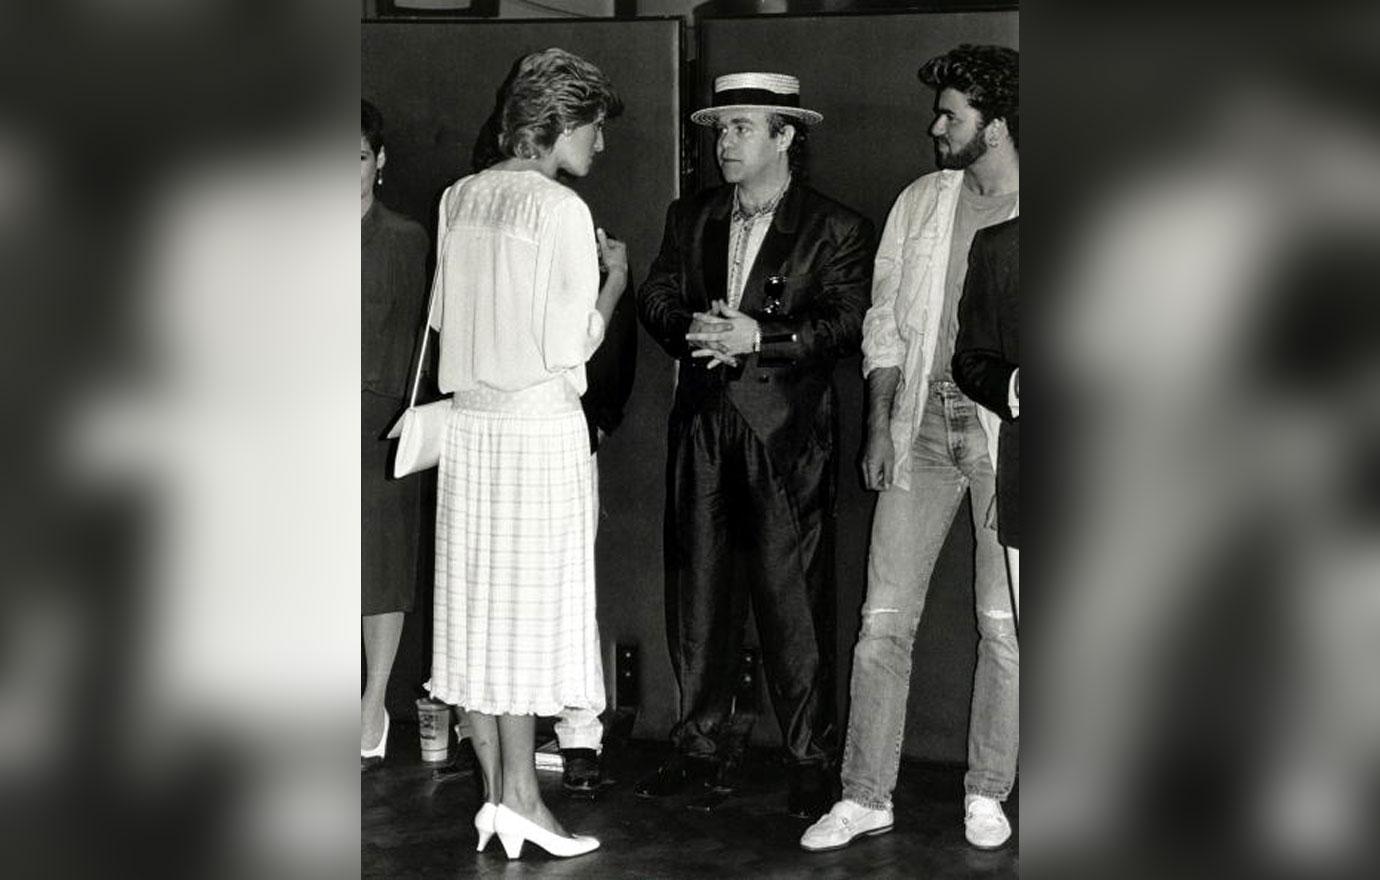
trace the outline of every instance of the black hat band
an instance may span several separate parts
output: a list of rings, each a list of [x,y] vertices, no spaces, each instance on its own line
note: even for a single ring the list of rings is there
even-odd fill
[[[757,105],[778,106],[798,109],[800,105],[798,93],[784,94],[765,89],[742,88],[719,91],[714,94],[713,107],[737,105]]]

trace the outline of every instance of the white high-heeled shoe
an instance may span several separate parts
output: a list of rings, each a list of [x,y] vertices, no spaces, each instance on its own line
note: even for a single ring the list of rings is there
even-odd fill
[[[495,804],[486,801],[477,813],[474,820],[474,824],[478,837],[477,853],[483,851],[495,833],[495,816],[497,808]]]
[[[503,805],[498,805],[494,818],[495,830],[509,858],[514,859],[519,858],[525,841],[531,841],[551,855],[559,857],[571,857],[585,854],[598,848],[600,844],[596,838],[582,836],[562,837],[543,828]]]
[[[385,708],[384,719],[383,734],[378,744],[375,748],[367,750],[361,749],[361,759],[377,758],[381,759],[385,758],[388,739],[389,727],[389,716]]]

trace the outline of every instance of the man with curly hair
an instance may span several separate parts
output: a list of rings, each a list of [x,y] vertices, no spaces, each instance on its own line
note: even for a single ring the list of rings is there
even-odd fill
[[[938,171],[923,176],[903,190],[890,213],[875,260],[871,304],[864,322],[863,367],[868,389],[864,479],[869,489],[879,492],[869,547],[868,584],[851,678],[851,712],[842,768],[843,798],[800,838],[806,851],[838,850],[860,836],[886,833],[893,825],[891,795],[897,779],[914,638],[936,561],[965,494],[970,492],[975,542],[974,588],[979,639],[968,735],[968,769],[965,779],[965,835],[973,846],[996,849],[1012,834],[1001,805],[1014,784],[1018,733],[1018,649],[1012,603],[994,521],[996,416],[973,402],[954,382],[951,367],[969,248],[976,231],[1018,215],[1018,54],[1005,47],[963,45],[922,65],[917,75],[935,93],[931,134]]]

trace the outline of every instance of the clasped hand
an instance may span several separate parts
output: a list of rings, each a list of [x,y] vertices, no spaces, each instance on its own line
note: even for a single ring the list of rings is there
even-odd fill
[[[714,359],[708,365],[709,370],[724,363],[734,366],[738,363],[738,356],[752,352],[756,344],[758,325],[754,318],[735,309],[722,300],[715,300],[712,305],[710,312],[695,312],[686,339],[692,348],[692,357]]]

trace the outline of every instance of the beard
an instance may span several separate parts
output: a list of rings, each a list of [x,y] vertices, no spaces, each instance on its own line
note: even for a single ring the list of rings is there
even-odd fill
[[[936,164],[938,168],[952,170],[964,170],[984,155],[988,148],[983,133],[983,129],[979,128],[970,140],[956,151],[951,150],[947,153],[942,152],[939,147],[939,142],[936,142],[935,153]]]

